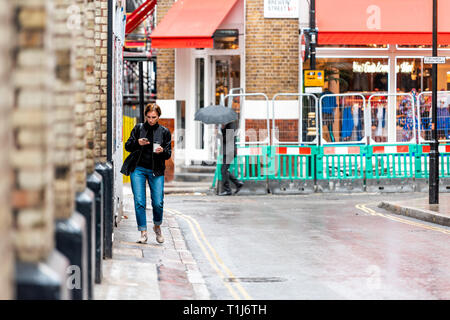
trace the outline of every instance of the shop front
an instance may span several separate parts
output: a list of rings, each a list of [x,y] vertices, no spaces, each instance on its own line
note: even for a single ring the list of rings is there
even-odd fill
[[[405,100],[415,100],[416,108],[419,103],[422,108],[419,112],[423,118],[429,117],[427,107],[431,94],[425,92],[431,91],[431,73],[432,65],[424,63],[424,57],[431,56],[432,3],[418,0],[406,1],[390,1],[386,0],[372,1],[346,1],[318,0],[316,4],[316,16],[318,31],[318,44],[316,56],[316,69],[325,71],[325,82],[322,92],[336,94],[354,93],[363,95],[368,100],[371,95],[376,94],[371,100],[372,137],[374,142],[408,142],[410,137],[399,132],[399,118],[406,117],[413,111],[405,107]],[[439,15],[438,19],[439,41],[438,55],[447,57],[446,63],[438,65],[438,88],[442,102],[441,106],[448,109],[450,101],[445,92],[450,90],[450,21],[445,18],[445,13],[450,11],[450,1],[441,0],[438,5]],[[333,142],[342,142],[342,125],[337,131]],[[308,59],[301,67],[304,71],[310,69],[310,63]],[[341,105],[340,112],[333,114],[342,120],[344,110]],[[439,137],[443,139],[450,139],[449,135],[442,131]],[[376,111],[378,103],[382,102],[384,110]],[[427,134],[425,129],[423,135],[424,141]],[[384,99],[380,93],[385,93]]]

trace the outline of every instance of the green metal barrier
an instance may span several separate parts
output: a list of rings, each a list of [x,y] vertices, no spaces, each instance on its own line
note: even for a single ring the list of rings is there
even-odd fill
[[[273,172],[273,164],[270,146],[265,145],[263,146],[241,146],[237,145],[237,154],[230,166],[230,171],[237,179],[243,181],[245,184],[242,193],[245,193],[245,189],[249,189],[253,192],[260,193],[267,193],[267,184],[268,178]],[[216,181],[220,190],[220,184],[222,180],[221,170],[223,159],[220,149],[219,149],[216,169],[212,187],[216,187]]]
[[[409,178],[413,178],[415,173],[414,168],[414,164],[415,160],[414,157],[416,149],[414,145],[406,145],[385,144],[381,145],[375,145],[367,146],[366,161],[366,179],[393,179],[398,178],[402,179]]]
[[[416,145],[415,162],[415,177],[418,179],[429,179],[429,159],[430,145]],[[439,178],[450,178],[450,144],[439,145]]]
[[[346,145],[344,146],[327,146],[319,147],[319,153],[317,157],[317,179],[323,180],[356,179],[364,179],[364,158],[366,151],[366,146],[362,145]]]
[[[268,179],[277,180],[314,180],[315,176],[316,164],[314,156],[317,156],[318,151],[316,146],[303,146],[282,145],[271,147],[271,154],[273,155],[274,163],[274,167]]]

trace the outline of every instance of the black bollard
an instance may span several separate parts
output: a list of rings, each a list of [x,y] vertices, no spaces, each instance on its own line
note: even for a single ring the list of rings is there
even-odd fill
[[[93,192],[87,187],[83,192],[77,193],[76,198],[76,210],[86,219],[87,249],[87,268],[85,273],[82,269],[82,277],[86,276],[87,278],[88,298],[89,300],[93,299],[94,276],[95,264],[95,197]]]
[[[103,258],[112,258],[112,249],[113,237],[114,225],[113,202],[113,167],[111,163],[107,162],[106,163],[96,165],[96,171],[103,177],[103,189],[104,195],[103,199],[104,203],[103,229],[104,235],[103,250]]]
[[[95,198],[95,259],[95,283],[101,283],[102,275],[103,246],[103,193],[103,181],[102,176],[97,172],[95,172],[87,178],[87,186],[94,192]]]
[[[67,285],[69,262],[65,256],[54,249],[46,260],[38,263],[28,263],[20,261],[16,261],[15,268],[15,288],[17,300],[69,300],[71,296],[70,290]]]
[[[67,257],[74,273],[80,272],[80,279],[77,279],[75,273],[70,285],[73,300],[86,300],[88,296],[88,292],[87,277],[81,277],[82,273],[87,271],[87,243],[86,220],[80,213],[74,212],[72,216],[68,219],[60,220],[55,220],[55,243],[58,250]]]

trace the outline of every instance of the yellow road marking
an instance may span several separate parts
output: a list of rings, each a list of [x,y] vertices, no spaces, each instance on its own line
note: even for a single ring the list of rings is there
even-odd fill
[[[434,226],[430,226],[419,222],[412,221],[398,217],[388,214],[379,213],[374,210],[370,208],[365,207],[370,204],[359,204],[355,206],[356,208],[370,214],[374,216],[379,216],[385,218],[402,223],[434,231],[440,232],[446,234],[450,234],[450,230]]]
[[[237,289],[245,299],[250,300],[252,299],[242,286],[238,280],[224,263],[215,250],[206,238],[203,232],[201,227],[195,219],[176,210],[172,209],[165,209],[168,211],[178,216],[188,223],[194,235],[194,237],[205,255],[210,264],[219,276],[225,286],[229,290],[231,294],[235,299],[240,300],[241,298],[237,292],[233,288],[225,279],[226,278],[222,270],[227,274],[229,279],[232,280],[231,282]],[[201,240],[198,235],[198,234],[200,234]],[[206,249],[205,244],[207,247]],[[209,253],[208,248],[210,251]]]

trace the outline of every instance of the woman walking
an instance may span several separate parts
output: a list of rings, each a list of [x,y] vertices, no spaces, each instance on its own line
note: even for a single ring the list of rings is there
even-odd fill
[[[135,210],[138,229],[141,233],[138,243],[146,243],[148,239],[147,231],[146,208],[146,182],[147,180],[150,188],[153,213],[153,229],[156,235],[156,240],[159,244],[164,242],[161,230],[161,226],[163,219],[164,189],[164,181],[165,161],[171,158],[171,134],[169,130],[163,126],[158,124],[159,119],[161,115],[161,110],[159,106],[155,104],[148,104],[145,109],[144,113],[146,122],[137,124],[133,129],[128,140],[125,144],[125,149],[131,153],[124,162],[120,172],[131,177],[131,185],[134,198]]]

